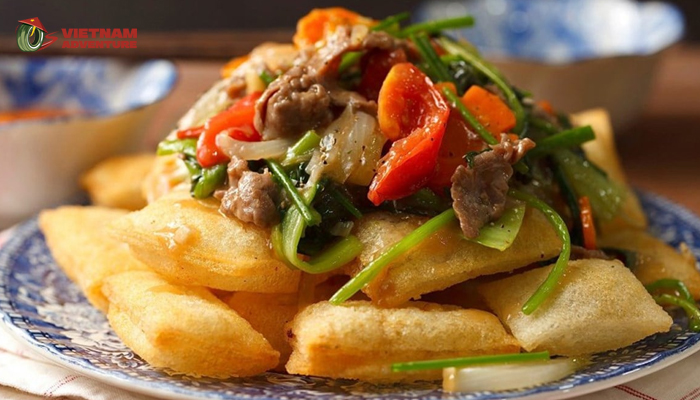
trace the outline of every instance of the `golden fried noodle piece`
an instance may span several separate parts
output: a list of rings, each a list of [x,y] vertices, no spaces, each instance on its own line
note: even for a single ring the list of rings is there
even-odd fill
[[[519,346],[513,337],[508,334],[495,316],[487,312],[421,302],[413,302],[399,308],[389,309],[378,308],[367,301],[351,301],[337,307],[325,301],[308,307],[298,314],[288,326],[288,336],[294,350],[286,367],[289,373],[339,378],[356,379],[375,382],[391,382],[441,379],[441,370],[396,373],[391,371],[391,363],[398,362],[445,358],[462,356],[519,352]]]
[[[172,282],[191,285],[196,285],[230,291],[242,291],[266,293],[295,293],[298,286],[299,271],[293,271],[276,258],[269,244],[270,232],[257,226],[221,216],[218,211],[218,202],[213,199],[203,200],[193,199],[188,192],[175,191],[141,209],[113,222],[112,231],[115,237],[127,243],[136,257]]]
[[[106,232],[105,224],[128,213],[123,210],[111,209],[100,207],[65,206],[57,209],[42,211],[39,217],[39,225],[45,236],[47,244],[54,258],[64,271],[81,289],[91,304],[106,313],[108,303],[101,290],[104,279],[114,274],[132,270],[148,270],[146,266],[132,256],[127,246],[111,238]]]
[[[173,285],[153,272],[136,271],[114,275],[106,280],[103,290],[109,301],[108,319],[113,329],[127,346],[153,366],[195,376],[228,377],[257,375],[276,366],[280,356],[262,335],[253,329],[250,324],[203,287]]]
[[[673,322],[671,318],[653,299],[643,286],[621,262],[596,259],[589,259],[569,262],[567,271],[547,300],[529,317],[520,311],[523,305],[545,279],[551,270],[551,266],[532,270],[500,280],[482,285],[479,290],[488,304],[517,339],[525,350],[530,352],[548,351],[553,355],[575,356],[595,353],[624,347],[655,333],[668,331]]]
[[[296,294],[274,294],[258,293],[236,292],[226,302],[234,311],[249,322],[254,329],[262,334],[280,355],[278,369],[284,372],[284,367],[292,351],[291,347],[287,341],[285,325],[292,320],[298,311],[298,299]]]
[[[133,210],[141,209],[146,205],[146,201],[142,194],[142,183],[153,166],[156,156],[152,154],[135,155],[114,157],[101,162],[83,175],[80,180],[81,186],[89,193],[92,203],[96,205]]]
[[[599,241],[599,246],[629,250],[635,253],[634,264],[629,266],[632,271],[641,282],[646,285],[662,279],[676,279],[682,281],[696,300],[700,299],[700,273],[697,269],[696,259],[686,246],[682,245],[680,253],[667,244],[640,230],[625,230],[601,237]]]
[[[495,250],[464,239],[457,223],[435,234],[392,263],[363,290],[374,302],[381,306],[392,307],[402,304],[412,298],[418,298],[423,294],[444,289],[456,284],[478,276],[510,271],[538,261],[549,259],[559,254],[561,250],[561,242],[551,225],[539,211],[528,208],[518,236],[512,245],[504,251]],[[373,213],[359,220],[356,234],[365,247],[359,258],[362,265],[366,265],[424,222],[426,218],[384,213]],[[350,272],[357,273],[357,268]]]

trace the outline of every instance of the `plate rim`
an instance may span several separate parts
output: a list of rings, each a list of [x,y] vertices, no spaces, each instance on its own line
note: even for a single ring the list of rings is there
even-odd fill
[[[61,366],[74,372],[129,392],[169,399],[184,399],[188,400],[215,399],[223,397],[199,396],[188,390],[175,386],[160,387],[154,382],[142,380],[137,377],[124,377],[111,375],[108,371],[95,366],[87,366],[70,360],[79,360],[74,357],[63,353],[50,344],[37,341],[27,329],[18,326],[2,305],[4,301],[0,296],[0,328],[17,340],[27,345],[33,353],[53,364]],[[514,397],[514,399],[529,400],[542,400],[565,399],[601,391],[648,376],[683,360],[700,351],[700,332],[689,336],[686,340],[691,342],[682,349],[677,348],[661,352],[649,360],[631,370],[564,389],[555,389]],[[35,216],[10,229],[11,231],[8,240],[0,246],[0,270],[6,268],[7,258],[32,234],[39,230],[38,220]],[[647,200],[667,209],[671,209],[700,235],[700,218],[683,206],[655,193],[637,190],[641,200]],[[0,293],[9,299],[5,282],[0,279]],[[263,395],[253,397],[256,400],[276,400],[280,398]],[[249,400],[251,397],[242,397],[235,395],[224,397],[228,399]],[[386,394],[379,394],[377,398],[391,398]],[[19,315],[25,323],[27,322],[23,316]]]

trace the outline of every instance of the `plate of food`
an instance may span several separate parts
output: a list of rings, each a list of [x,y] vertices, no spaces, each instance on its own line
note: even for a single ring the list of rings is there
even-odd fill
[[[625,181],[606,113],[600,109],[569,116],[511,84],[467,43],[450,37],[445,30],[473,25],[471,16],[406,25],[407,13],[376,21],[344,9],[316,9],[299,21],[293,44],[264,44],[223,67],[222,78],[187,111],[150,160],[141,156],[107,160],[82,177],[94,205],[58,207],[20,225],[0,252],[0,313],[4,328],[54,362],[112,385],[165,398],[258,399],[318,399],[411,398],[436,399],[563,398],[588,393],[638,378],[682,359],[700,349],[700,274],[695,263],[700,245],[700,219],[654,194],[634,192]]]

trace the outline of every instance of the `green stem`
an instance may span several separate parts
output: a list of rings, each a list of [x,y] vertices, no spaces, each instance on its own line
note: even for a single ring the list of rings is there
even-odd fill
[[[265,159],[266,162],[272,173],[276,176],[278,180],[290,197],[304,219],[309,226],[313,226],[319,224],[321,221],[321,217],[319,213],[305,202],[298,191],[295,185],[278,162],[270,159]]]
[[[444,37],[439,39],[439,41],[443,48],[450,54],[454,54],[459,56],[464,60],[490,79],[503,93],[506,99],[514,113],[516,118],[516,125],[514,129],[515,133],[520,134],[524,131],[526,114],[521,103],[512,89],[506,81],[494,67],[476,55],[466,50],[450,39]]]
[[[473,365],[494,364],[503,364],[521,362],[544,361],[550,358],[549,352],[545,351],[544,352],[528,353],[502,354],[494,355],[478,356],[436,360],[417,361],[413,362],[397,363],[392,364],[392,372],[398,372],[440,369],[454,367],[464,367]]]
[[[595,134],[591,126],[584,126],[560,132],[538,141],[535,148],[528,153],[529,156],[536,157],[549,153],[555,149],[565,148],[579,146],[584,143],[595,139]]]
[[[561,252],[554,266],[545,280],[525,303],[522,308],[522,312],[527,315],[532,314],[548,297],[554,289],[566,270],[570,256],[571,244],[569,233],[566,224],[558,213],[548,205],[533,195],[514,189],[510,189],[508,193],[513,198],[524,201],[530,206],[541,211],[553,226],[563,243]]]
[[[440,20],[429,21],[410,25],[398,32],[397,36],[403,38],[404,38],[416,33],[423,33],[429,35],[437,34],[446,29],[454,29],[470,27],[474,25],[474,18],[469,15],[465,15],[465,16]]]
[[[267,70],[263,70],[260,74],[259,76],[261,80],[265,85],[266,87],[276,79],[277,77],[270,74]]]
[[[432,218],[392,246],[391,248],[371,262],[341,288],[337,291],[329,301],[333,304],[338,305],[346,301],[370,282],[389,264],[397,258],[439,230],[445,227],[455,219],[455,210],[451,208]]]
[[[331,196],[356,218],[362,218],[362,214],[360,210],[342,193],[336,188],[332,188],[330,192]]]
[[[390,16],[386,18],[373,27],[372,26],[371,31],[389,31],[389,32],[398,30],[399,29],[394,29],[396,24],[400,23],[400,22],[409,18],[411,13],[407,12],[402,12],[402,13]]]
[[[660,304],[667,305],[677,306],[682,308],[688,316],[689,320],[689,329],[695,332],[700,332],[700,311],[694,301],[690,301],[674,296],[667,294],[661,294],[653,297],[656,302]]]
[[[196,153],[197,139],[174,139],[170,140],[164,140],[159,143],[157,147],[157,155],[159,156],[173,154],[184,154],[190,157],[196,157]]]
[[[411,41],[415,44],[418,51],[423,59],[428,65],[430,71],[437,82],[454,82],[454,81],[447,68],[435,51],[428,37],[425,33],[420,33],[416,34],[411,34],[410,37]]]
[[[682,281],[674,279],[661,279],[645,286],[648,292],[653,293],[659,290],[664,289],[673,290],[677,292],[679,296],[691,302],[694,302],[694,298],[687,287]]]
[[[207,198],[213,194],[215,190],[225,182],[227,171],[227,164],[220,164],[213,167],[207,168],[203,168],[201,171],[201,177],[194,187],[192,193],[195,198],[200,199]]]

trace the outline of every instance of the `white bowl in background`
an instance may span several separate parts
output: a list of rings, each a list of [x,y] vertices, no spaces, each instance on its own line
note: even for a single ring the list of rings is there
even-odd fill
[[[176,68],[171,62],[163,60],[133,62],[111,59],[65,57],[53,58],[20,57],[0,57],[0,110],[17,109],[55,109],[72,110],[76,113],[61,117],[21,120],[0,124],[0,228],[6,227],[23,219],[43,208],[54,206],[74,199],[79,192],[78,177],[84,171],[106,157],[135,149],[141,142],[143,133],[159,102],[170,92],[176,80]]]

